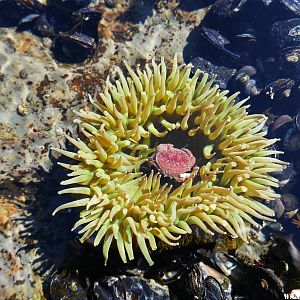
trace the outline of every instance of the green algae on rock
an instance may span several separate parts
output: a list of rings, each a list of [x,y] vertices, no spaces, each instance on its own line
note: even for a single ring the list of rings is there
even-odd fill
[[[105,262],[107,261],[111,244],[115,242],[123,262],[134,259],[134,253],[138,247],[150,265],[154,264],[149,252],[157,249],[156,241],[159,239],[172,246],[176,246],[181,236],[192,232],[190,225],[194,224],[212,236],[215,232],[247,240],[245,222],[258,226],[253,217],[263,220],[273,220],[274,212],[260,201],[272,200],[279,197],[272,188],[278,186],[277,180],[268,173],[282,171],[286,164],[273,156],[279,152],[268,148],[278,140],[265,138],[264,126],[267,118],[260,114],[248,115],[245,101],[235,102],[238,93],[228,96],[229,91],[220,91],[218,86],[213,86],[213,79],[208,80],[208,75],[198,70],[191,76],[191,65],[178,65],[175,55],[172,68],[169,72],[163,58],[158,65],[154,60],[141,71],[138,67],[135,73],[125,62],[129,77],[125,77],[120,69],[119,78],[114,84],[108,79],[99,101],[90,101],[97,111],[81,110],[75,113],[81,118],[77,121],[81,131],[85,137],[84,141],[65,136],[77,149],[77,153],[59,149],[54,149],[67,157],[75,160],[76,164],[59,164],[69,170],[70,179],[63,181],[61,185],[75,185],[58,192],[62,194],[81,194],[82,198],[60,206],[54,211],[76,207],[82,207],[79,221],[74,225],[73,230],[79,227],[82,243],[93,235],[95,247],[102,243]],[[163,183],[163,174],[152,170],[149,174],[142,173],[141,167],[155,150],[157,145],[172,140],[175,146],[177,135],[186,139],[180,143],[188,143],[187,147],[196,158],[196,164],[199,169],[196,176],[189,178],[175,187],[168,183]]]

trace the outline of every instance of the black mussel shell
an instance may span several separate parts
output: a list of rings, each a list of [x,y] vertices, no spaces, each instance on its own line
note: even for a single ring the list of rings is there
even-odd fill
[[[260,93],[260,89],[258,89],[257,84],[255,79],[250,79],[245,82],[244,82],[243,86],[244,86],[243,92],[245,96],[255,96],[259,94]]]
[[[223,290],[221,286],[218,282],[217,280],[210,276],[206,278],[204,282],[205,290],[205,295],[203,299],[208,300],[225,300],[225,296]]]
[[[268,263],[272,269],[276,270],[276,273],[281,274],[285,281],[285,291],[290,291],[293,289],[299,289],[300,263],[299,241],[296,234],[293,236],[282,233],[278,234],[274,233],[272,235],[273,242],[266,256]]]
[[[268,133],[270,138],[280,138],[280,144],[281,144],[285,137],[287,133],[290,129],[294,129],[293,120],[289,115],[282,115],[278,117],[273,121],[273,122],[268,128]],[[279,109],[283,110],[282,109],[282,104],[279,100],[278,105]]]
[[[40,15],[36,20],[34,25],[32,31],[36,34],[43,37],[52,37],[52,39],[55,35],[55,29],[54,24],[55,24],[54,20],[51,19],[51,16],[48,16],[45,12],[45,14]]]
[[[241,34],[238,34],[234,36],[233,41],[232,41],[234,45],[240,48],[245,48],[252,47],[252,48],[256,45],[257,39],[255,35],[251,33],[245,33]]]
[[[54,39],[53,52],[56,59],[61,62],[68,63],[78,63],[82,62],[88,58],[91,57],[96,47],[95,39],[86,35],[76,32],[72,34],[65,33],[61,33]]]
[[[213,45],[220,49],[224,49],[225,46],[229,44],[230,44],[230,42],[225,36],[221,35],[219,31],[210,28],[202,27],[201,28],[201,32],[204,37]]]
[[[233,52],[238,53],[239,53],[244,62],[249,64],[250,63],[254,62],[257,57],[260,53],[260,46],[257,39],[256,34],[255,32],[251,33],[241,33],[236,35],[231,39],[231,43],[230,48]]]
[[[273,174],[273,175],[277,180],[278,178],[279,189],[283,192],[287,193],[292,190],[296,183],[296,180],[297,170],[295,170],[295,167],[293,163],[290,163],[282,172],[278,172]]]
[[[296,80],[300,80],[300,49],[299,45],[294,47],[290,47],[286,48],[280,53],[279,62],[279,66],[282,72],[287,75]]]
[[[272,209],[274,211],[275,215],[275,217],[279,219],[283,214],[285,209],[285,208],[281,200],[282,199],[275,199],[274,201],[270,201],[270,203],[268,203],[268,207]]]
[[[134,276],[128,276],[123,275],[115,277],[113,276],[105,277],[100,281],[95,282],[93,290],[93,294],[97,297],[96,299],[106,300],[129,299],[139,299],[148,300],[157,299],[166,300],[170,299],[169,294],[167,288],[160,285],[138,277]]]
[[[180,278],[180,279],[174,282],[169,285],[170,292],[179,299],[205,299],[207,298],[203,298],[205,294],[205,291],[204,280],[202,272],[199,266],[195,265],[191,267],[185,270],[185,271]]]
[[[293,118],[291,116],[287,115],[282,115],[278,117],[277,117],[270,127],[269,126],[270,132],[273,132],[277,130],[283,126],[292,122],[293,122]]]
[[[295,81],[289,78],[285,79],[277,79],[276,81],[272,82],[267,85],[266,86],[264,90],[265,94],[267,95],[269,99],[276,101],[286,98],[289,98],[293,87],[295,85]]]
[[[186,265],[174,264],[176,265],[170,265],[166,267],[159,271],[159,282],[161,282],[163,284],[170,284],[180,279],[183,274],[185,274],[187,267]]]
[[[272,26],[271,30],[271,34],[275,44],[279,49],[283,49],[292,46],[299,46],[300,40],[300,18],[294,18],[296,19],[292,19],[281,21],[275,22]]]
[[[5,27],[22,25],[33,21],[44,9],[44,5],[43,5],[37,1],[31,0],[25,1],[5,0],[0,2],[0,27],[5,26]]]
[[[72,20],[75,25],[75,27],[79,27],[82,33],[86,34],[98,40],[98,30],[97,32],[98,23],[100,20],[102,15],[100,11],[96,9],[85,7],[73,13]]]
[[[299,207],[299,203],[298,199],[294,194],[288,193],[285,193],[281,194],[281,200],[284,206],[286,212],[290,212],[294,211]]]
[[[211,75],[212,76],[216,76],[214,83],[219,85],[221,89],[226,89],[228,82],[235,72],[235,69],[232,69],[222,66],[215,65],[210,62],[207,60],[201,57],[195,57],[195,58],[190,61],[190,62],[193,66],[192,72],[196,70],[197,69],[199,69]]]
[[[300,15],[300,1],[298,0],[280,0],[280,1],[285,7],[285,8],[294,13],[297,15]]]
[[[48,0],[47,5],[54,8],[68,12],[74,11],[87,6],[91,3],[92,0]]]
[[[179,280],[190,268],[204,259],[205,258],[201,255],[193,253],[195,249],[198,249],[198,247],[190,247],[188,251],[184,248],[172,251],[172,255],[164,253],[155,256],[155,262],[157,266],[156,268],[151,267],[146,269],[144,276],[147,278],[153,278],[158,280],[162,284],[168,285]]]
[[[291,128],[287,130],[283,138],[282,145],[285,151],[296,151],[300,150],[300,134],[298,130],[294,128]]]
[[[256,75],[257,71],[255,70],[257,69],[252,66],[247,65],[238,70],[234,76],[230,81],[230,86],[233,90],[241,92],[243,96],[254,96],[259,94],[261,90],[258,86]]]
[[[270,300],[283,298],[283,284],[281,280],[276,276],[272,270],[267,269],[255,266],[256,265],[246,265],[242,263],[233,257],[228,255],[220,252],[215,254],[215,262],[225,273],[230,279],[236,288],[238,294],[246,299],[266,299]]]
[[[233,15],[238,13],[242,8],[247,1],[248,0],[219,0],[215,2],[212,7],[212,12],[217,15],[225,17],[229,17]]]
[[[232,51],[227,47],[230,45],[230,41],[218,31],[210,28],[202,27],[201,28],[201,33],[204,38],[209,41],[209,43],[222,52],[227,55],[236,60],[240,59],[240,54]]]
[[[256,76],[257,71],[255,67],[248,65],[246,66],[245,66],[238,70],[235,76],[238,79],[242,78],[244,76],[249,76],[250,78],[254,76],[255,74]]]
[[[298,112],[295,117],[294,119],[295,125],[295,126],[298,130],[300,133],[300,112]]]

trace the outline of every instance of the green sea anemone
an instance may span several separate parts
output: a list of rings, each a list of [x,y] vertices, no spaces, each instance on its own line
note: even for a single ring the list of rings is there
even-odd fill
[[[118,70],[119,79],[112,83],[108,79],[99,100],[91,102],[96,111],[82,110],[75,113],[81,118],[77,121],[85,140],[65,136],[77,149],[75,153],[56,148],[61,154],[75,160],[75,164],[59,164],[69,170],[70,179],[61,182],[62,185],[75,185],[58,192],[62,194],[79,194],[83,196],[79,199],[60,206],[53,212],[75,207],[82,207],[79,220],[72,229],[80,228],[81,243],[93,235],[95,247],[101,243],[106,264],[108,258],[110,246],[114,242],[124,263],[134,258],[134,252],[139,248],[150,266],[154,263],[149,253],[157,249],[157,238],[172,246],[176,246],[182,235],[191,234],[191,224],[198,226],[205,232],[212,235],[216,232],[247,240],[245,221],[258,226],[253,217],[263,220],[273,220],[274,212],[260,201],[264,200],[269,201],[279,197],[272,188],[278,186],[277,180],[268,173],[282,171],[286,164],[273,156],[279,152],[269,148],[277,139],[265,139],[264,126],[267,118],[260,114],[248,115],[247,108],[244,104],[247,100],[236,102],[237,93],[227,97],[228,91],[220,91],[218,86],[213,86],[213,79],[208,80],[208,75],[197,69],[191,77],[191,65],[178,65],[175,55],[172,68],[169,72],[163,58],[158,65],[154,60],[141,71],[138,67],[135,73],[125,62],[129,77],[125,77],[121,70]],[[159,144],[171,141],[176,147],[185,145],[196,158],[197,174],[174,186],[169,183],[161,172],[153,170],[148,173],[142,171],[141,165],[147,162]]]

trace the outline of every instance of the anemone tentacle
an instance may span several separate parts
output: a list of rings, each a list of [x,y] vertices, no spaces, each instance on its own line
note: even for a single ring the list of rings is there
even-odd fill
[[[139,68],[135,73],[125,62],[129,77],[127,77],[118,69],[119,78],[114,84],[108,79],[99,101],[91,101],[96,111],[82,110],[75,113],[80,117],[79,126],[85,137],[84,141],[65,136],[77,148],[76,152],[55,149],[61,154],[75,160],[75,164],[59,164],[70,171],[68,180],[64,180],[61,185],[73,185],[59,193],[80,194],[83,198],[59,206],[54,213],[66,208],[81,207],[80,220],[74,225],[73,230],[80,228],[82,242],[93,236],[95,246],[102,244],[105,261],[107,261],[110,247],[114,240],[123,262],[134,259],[135,250],[138,246],[149,264],[154,264],[149,253],[157,249],[157,238],[172,246],[176,246],[181,236],[191,233],[191,225],[199,226],[204,232],[212,235],[216,232],[247,240],[245,221],[257,227],[258,223],[253,218],[270,221],[274,215],[273,211],[261,202],[264,200],[269,201],[278,197],[273,188],[278,186],[277,180],[268,173],[283,171],[286,163],[271,156],[280,152],[269,148],[278,140],[265,138],[264,126],[267,118],[261,114],[249,115],[245,104],[247,99],[236,103],[237,93],[227,97],[228,91],[220,91],[218,86],[213,86],[213,79],[207,80],[209,75],[197,70],[191,78],[191,65],[178,65],[176,55],[170,73],[162,57],[159,65],[153,60],[142,72]],[[185,133],[187,138],[197,142],[204,138],[206,145],[197,147],[194,151],[199,167],[198,177],[186,181],[175,188],[168,184],[162,184],[162,176],[157,171],[146,174],[140,171],[140,167],[155,150],[155,144],[172,134],[179,131]]]

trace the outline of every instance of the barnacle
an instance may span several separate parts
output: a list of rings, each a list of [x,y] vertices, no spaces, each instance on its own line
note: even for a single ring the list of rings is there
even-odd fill
[[[281,171],[286,164],[272,156],[278,152],[269,148],[277,139],[266,139],[264,128],[266,116],[258,114],[249,115],[245,103],[247,99],[236,102],[237,93],[227,97],[229,91],[220,91],[218,86],[213,86],[213,79],[208,80],[208,75],[197,69],[191,77],[191,65],[178,65],[175,55],[172,68],[168,71],[163,57],[158,65],[154,60],[143,71],[138,68],[135,73],[125,62],[129,77],[125,77],[121,70],[118,70],[119,79],[113,84],[108,79],[98,101],[90,101],[97,111],[81,110],[75,113],[80,117],[79,126],[85,137],[84,141],[65,136],[77,148],[77,152],[55,149],[60,153],[76,161],[76,164],[59,164],[69,170],[70,179],[61,182],[62,185],[76,185],[58,192],[62,194],[79,194],[83,196],[79,199],[59,206],[54,213],[66,208],[81,207],[80,220],[74,225],[73,230],[79,228],[82,242],[93,236],[95,246],[102,244],[104,257],[106,263],[111,244],[115,242],[123,262],[134,259],[134,253],[138,247],[150,265],[154,264],[149,253],[157,249],[157,238],[172,246],[176,246],[182,235],[190,234],[192,223],[200,227],[204,232],[212,235],[216,232],[247,240],[245,222],[258,226],[253,217],[263,220],[271,220],[275,213],[260,200],[272,200],[278,197],[272,188],[278,186],[277,180],[268,173]],[[156,145],[168,139],[174,141],[177,135],[194,145],[192,151],[196,158],[199,167],[198,177],[189,179],[175,187],[168,183],[162,183],[162,175],[158,172],[152,171],[148,174],[142,173],[140,167],[155,150]]]

